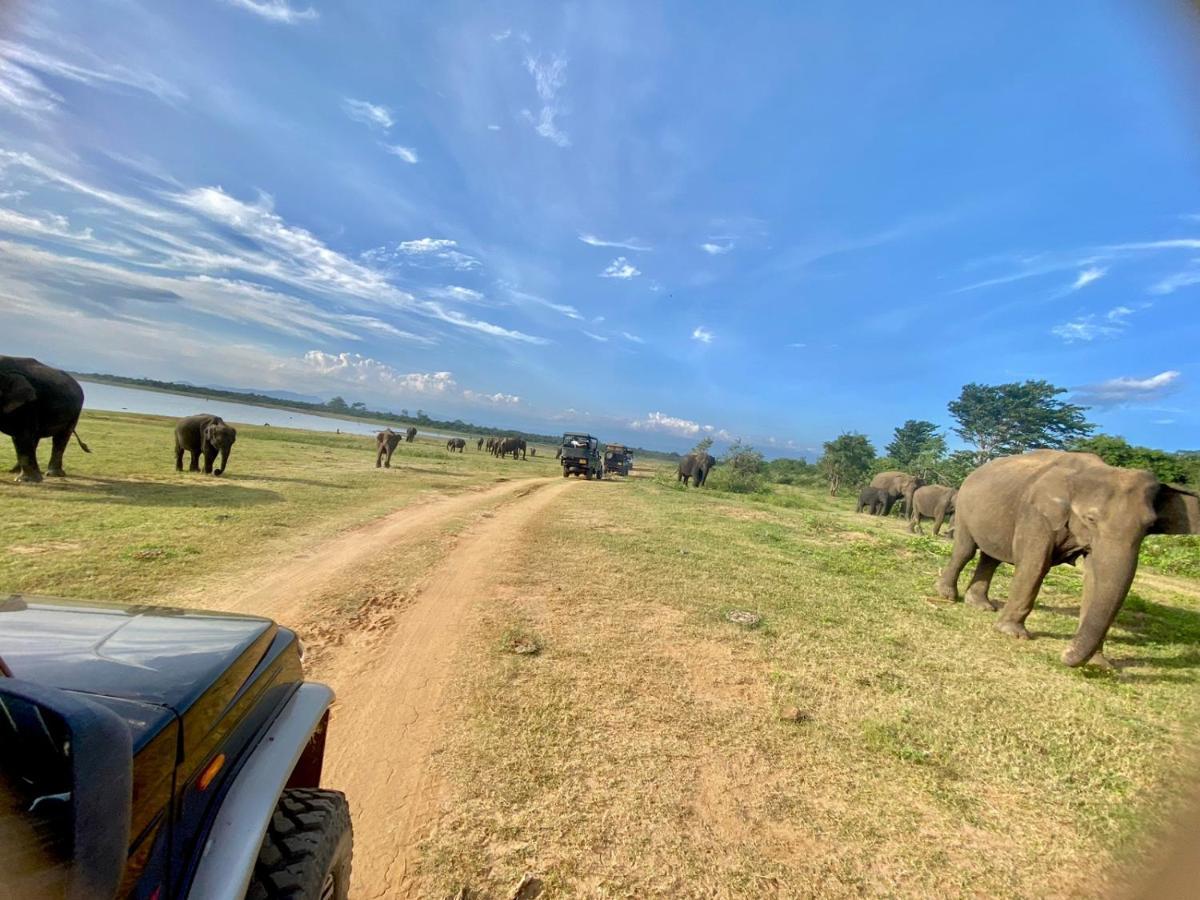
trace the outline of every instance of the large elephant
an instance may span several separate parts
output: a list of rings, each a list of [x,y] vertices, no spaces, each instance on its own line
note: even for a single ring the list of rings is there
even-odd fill
[[[376,467],[390,467],[390,461],[396,448],[403,437],[400,433],[394,432],[390,427],[376,434],[377,450]]]
[[[715,458],[707,453],[693,453],[688,454],[681,459],[678,468],[678,480],[687,484],[690,478],[694,487],[702,487],[705,482],[710,471],[716,464]]]
[[[505,437],[497,440],[495,445],[494,454],[498,457],[504,457],[511,453],[514,459],[524,459],[527,455],[527,443],[524,439],[516,437]]]
[[[909,517],[909,532],[923,533],[920,525],[922,517],[934,520],[933,534],[938,535],[947,517],[954,515],[957,490],[943,485],[925,485],[914,491]]]
[[[987,595],[991,579],[999,562],[1013,563],[1015,571],[1007,602],[996,623],[998,630],[1018,638],[1029,639],[1025,625],[1044,577],[1051,566],[1083,559],[1084,582],[1078,629],[1061,656],[1067,666],[1078,666],[1101,654],[1104,639],[1125,598],[1136,571],[1140,546],[1146,534],[1200,534],[1200,496],[1160,484],[1150,472],[1109,466],[1094,454],[1043,450],[991,461],[967,476],[956,497],[955,539],[951,559],[936,585],[941,596],[957,600],[957,582],[963,568],[978,550],[979,560],[965,597],[968,604],[995,611],[996,606]]]
[[[869,515],[880,515],[885,507],[887,496],[886,492],[874,487],[866,486],[860,492],[857,502],[855,512],[860,513],[866,510]]]
[[[414,441],[418,433],[417,429],[411,426],[406,429],[405,435],[405,440],[410,443]]]
[[[183,471],[182,461],[185,451],[190,454],[189,471],[199,471],[198,459],[203,454],[205,474],[220,475],[226,470],[230,453],[236,438],[236,429],[217,416],[209,414],[199,414],[178,420],[175,430],[175,471]],[[215,470],[213,464],[219,452],[220,464]]]
[[[882,515],[886,516],[891,514],[894,504],[899,500],[903,501],[901,509],[902,515],[907,515],[912,505],[912,496],[916,489],[923,485],[923,481],[917,476],[900,471],[892,470],[877,474],[870,482],[870,486],[887,492],[887,497]]]
[[[465,449],[466,443],[465,439],[461,438],[452,438],[447,440],[446,445],[447,449],[451,452],[456,452],[463,453]]]
[[[52,448],[46,475],[64,477],[63,456],[73,434],[82,450],[90,454],[90,450],[75,432],[84,401],[84,393],[78,382],[64,371],[47,366],[32,358],[0,356],[0,431],[11,436],[18,460],[11,472],[19,474],[17,480],[24,482],[41,482],[43,477],[36,456],[38,443],[43,438],[51,438]]]

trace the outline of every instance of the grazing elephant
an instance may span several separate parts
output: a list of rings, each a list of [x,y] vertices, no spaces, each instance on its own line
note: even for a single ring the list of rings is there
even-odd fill
[[[417,428],[409,426],[405,433],[405,440],[410,443],[414,441],[418,433]]]
[[[856,513],[860,513],[866,510],[869,515],[880,515],[886,504],[887,493],[879,489],[868,486],[863,488],[860,492],[855,509]]]
[[[75,431],[84,401],[83,390],[77,381],[66,372],[47,366],[32,358],[0,356],[0,431],[11,436],[18,460],[11,471],[19,474],[16,480],[23,482],[41,482],[43,477],[35,455],[41,438],[51,438],[52,448],[46,475],[64,477],[63,456],[73,434],[82,450],[91,453]]]
[[[922,518],[929,518],[934,520],[933,534],[938,535],[943,524],[948,516],[954,516],[957,490],[941,485],[926,485],[919,488],[914,492],[909,517],[909,532],[923,533],[920,524]],[[953,526],[950,532],[953,536]]]
[[[519,458],[525,459],[527,455],[527,444],[524,439],[515,437],[510,437],[497,440],[495,454],[499,457],[504,457],[511,453],[514,460]]]
[[[916,489],[923,485],[923,481],[919,477],[895,470],[880,473],[871,480],[870,486],[887,492],[887,497],[882,515],[886,516],[891,514],[893,507],[897,500],[902,500],[901,514],[907,516],[912,504],[912,496]]]
[[[477,441],[477,451],[482,451],[484,443],[484,438],[480,437]]]
[[[390,461],[396,448],[403,437],[400,433],[395,432],[390,427],[376,434],[377,448],[376,467],[390,467]]]
[[[446,446],[448,451],[462,453],[465,449],[466,443],[465,439],[461,438],[452,438],[447,440]]]
[[[936,587],[945,599],[957,599],[957,580],[963,568],[978,550],[979,560],[964,599],[973,606],[995,611],[987,590],[999,562],[1013,563],[1015,571],[1008,600],[995,625],[1000,631],[1024,640],[1030,637],[1024,625],[1049,567],[1083,559],[1084,582],[1078,629],[1062,654],[1062,662],[1074,668],[1094,658],[1107,665],[1101,653],[1104,639],[1123,602],[1136,571],[1140,546],[1146,534],[1200,534],[1200,496],[1160,484],[1150,472],[1109,466],[1094,454],[1045,450],[992,460],[967,476],[956,497],[956,534],[951,558]]]
[[[209,414],[200,414],[180,419],[175,428],[175,471],[183,471],[182,461],[185,451],[190,453],[189,471],[199,471],[198,459],[202,453],[204,460],[204,473],[219,476],[226,470],[231,449],[236,439],[236,430],[217,416]],[[219,452],[221,457],[220,466],[214,470],[213,464]]]
[[[702,487],[705,482],[710,471],[716,464],[715,458],[707,453],[699,454],[692,452],[683,457],[678,466],[678,480],[687,484],[690,477],[695,487]]]

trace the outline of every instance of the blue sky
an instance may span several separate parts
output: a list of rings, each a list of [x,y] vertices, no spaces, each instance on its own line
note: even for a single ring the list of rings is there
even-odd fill
[[[700,436],[744,437],[771,453],[811,453],[844,429],[866,432],[880,448],[904,418],[927,418],[949,427],[946,406],[964,383],[1043,378],[1071,389],[1102,429],[1164,449],[1199,448],[1200,146],[1197,142],[1198,29],[1180,4],[940,4],[515,3],[495,4],[243,0],[44,2],[6,3],[0,25],[0,350],[79,369],[309,393],[542,430],[580,429],[649,446],[687,448]]]

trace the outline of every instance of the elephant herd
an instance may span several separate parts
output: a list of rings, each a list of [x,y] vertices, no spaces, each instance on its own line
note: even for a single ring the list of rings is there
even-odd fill
[[[921,518],[933,518],[935,535],[948,516],[954,515],[953,551],[935,586],[940,596],[953,602],[959,600],[958,581],[969,561],[978,559],[963,600],[970,606],[998,613],[996,629],[1020,640],[1032,637],[1024,625],[1050,567],[1063,563],[1083,566],[1083,592],[1077,629],[1062,655],[1062,661],[1073,668],[1091,660],[1109,667],[1102,653],[1104,640],[1125,599],[1136,572],[1141,545],[1147,534],[1200,534],[1200,495],[1163,484],[1149,471],[1110,466],[1095,454],[1054,450],[1037,450],[989,461],[968,475],[958,490],[938,485],[921,485],[915,477],[896,472],[882,473],[860,494],[856,510],[885,515],[896,499],[903,499],[909,518],[909,529],[919,531]],[[988,596],[992,578],[1001,562],[1015,566],[1009,596],[1002,609]]]

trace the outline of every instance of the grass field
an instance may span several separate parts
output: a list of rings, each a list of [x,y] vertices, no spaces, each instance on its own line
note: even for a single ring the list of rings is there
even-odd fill
[[[121,600],[170,599],[196,587],[211,575],[257,566],[285,547],[339,531],[406,505],[427,493],[456,493],[487,481],[556,471],[552,457],[513,463],[470,450],[463,454],[447,453],[443,441],[431,439],[400,444],[390,470],[374,468],[375,450],[373,438],[239,424],[228,471],[220,477],[174,471],[173,420],[160,417],[87,411],[78,428],[94,453],[85,456],[74,443],[66,456],[67,479],[47,479],[37,487],[0,480],[0,535],[5,551],[0,557],[0,589]],[[0,471],[7,472],[16,459],[8,437],[0,441]],[[42,445],[43,466],[49,446]]]
[[[932,583],[950,548],[946,539],[908,535],[900,522],[853,515],[851,499],[793,487],[750,496],[681,488],[663,474],[572,486],[520,537],[519,551],[506,556],[469,622],[434,763],[442,779],[435,826],[421,850],[422,896],[449,896],[466,885],[477,897],[506,897],[525,871],[544,877],[548,896],[644,897],[895,896],[1094,896],[1118,883],[1123,866],[1141,861],[1146,831],[1162,823],[1181,793],[1200,719],[1200,585],[1194,541],[1160,538],[1147,545],[1142,569],[1105,648],[1119,670],[1065,669],[1057,659],[1076,622],[1081,577],[1069,567],[1052,571],[1028,626],[1038,639],[1020,644],[994,632],[990,615],[936,599]],[[376,471],[370,439],[249,427],[240,430],[227,476],[174,473],[170,422],[152,417],[88,413],[80,428],[95,453],[67,452],[69,479],[0,487],[0,589],[116,599],[180,599],[202,606],[203,589],[271,568],[282,556],[435,494],[458,494],[499,479],[556,474],[552,457],[523,463],[447,453],[441,443],[401,445],[391,471]],[[362,573],[369,582],[416,584],[457,532],[474,526],[468,516]],[[347,582],[342,613],[350,628],[370,614],[376,595]],[[1002,566],[993,595],[1004,597],[1009,569]],[[728,621],[734,611],[760,617],[750,626]],[[12,465],[12,446],[3,444],[0,466]]]

